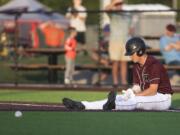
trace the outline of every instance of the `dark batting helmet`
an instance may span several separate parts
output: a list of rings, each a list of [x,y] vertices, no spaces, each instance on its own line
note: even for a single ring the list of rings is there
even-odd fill
[[[145,42],[140,38],[138,37],[134,37],[130,39],[129,39],[126,44],[126,51],[125,55],[127,56],[131,56],[132,55],[136,52],[138,56],[142,56],[145,52],[146,48]]]

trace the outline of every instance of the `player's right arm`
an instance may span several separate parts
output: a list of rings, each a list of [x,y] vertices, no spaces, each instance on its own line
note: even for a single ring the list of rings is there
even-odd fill
[[[150,84],[150,87],[149,88],[144,90],[140,92],[135,94],[137,96],[152,96],[156,94],[157,94],[158,84]]]

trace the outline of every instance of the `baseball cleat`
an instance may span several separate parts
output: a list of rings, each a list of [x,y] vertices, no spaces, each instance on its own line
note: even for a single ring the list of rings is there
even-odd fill
[[[80,102],[72,100],[68,98],[65,98],[61,101],[63,101],[63,105],[67,108],[71,110],[84,110],[85,108],[85,106]]]
[[[103,106],[103,110],[110,110],[115,109],[115,103],[116,95],[116,91],[111,91],[108,95],[108,100],[107,101]]]

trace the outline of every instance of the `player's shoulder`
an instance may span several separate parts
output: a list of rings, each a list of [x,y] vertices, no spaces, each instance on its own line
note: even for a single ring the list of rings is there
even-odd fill
[[[164,69],[164,67],[162,63],[156,58],[154,56],[150,56],[151,62],[150,62],[148,67],[149,67],[150,70],[160,70]]]
[[[160,64],[160,61],[158,59],[151,55],[150,56],[149,54],[148,59],[149,64]]]

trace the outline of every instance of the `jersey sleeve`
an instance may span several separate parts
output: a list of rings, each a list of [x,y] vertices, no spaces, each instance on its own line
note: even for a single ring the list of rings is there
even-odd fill
[[[161,69],[160,71],[161,66],[157,63],[155,64],[154,64],[150,67],[152,68],[148,68],[150,69],[149,80],[150,84],[159,84],[160,80]]]

